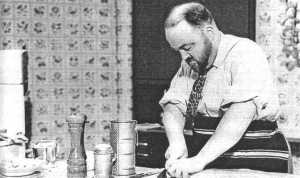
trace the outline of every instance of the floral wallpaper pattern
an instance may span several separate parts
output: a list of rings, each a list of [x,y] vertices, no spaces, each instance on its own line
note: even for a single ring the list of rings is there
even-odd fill
[[[257,0],[256,33],[256,40],[263,48],[267,54],[270,63],[272,67],[275,78],[279,91],[279,96],[281,108],[281,118],[279,121],[280,128],[285,132],[288,137],[296,138],[300,138],[300,134],[296,131],[300,128],[300,59],[299,53],[300,49],[300,27],[300,1],[298,0]]]
[[[132,59],[131,32],[131,0],[28,0],[0,0],[0,49],[27,49],[29,53],[29,88],[32,105],[32,142],[42,139],[56,139],[59,147],[59,156],[64,158],[70,143],[68,129],[65,120],[67,116],[73,113],[83,113],[87,115],[88,121],[85,132],[85,145],[87,149],[92,149],[95,144],[109,141],[109,121],[115,119],[132,119],[131,107],[132,85],[131,79],[132,71],[131,63]]]

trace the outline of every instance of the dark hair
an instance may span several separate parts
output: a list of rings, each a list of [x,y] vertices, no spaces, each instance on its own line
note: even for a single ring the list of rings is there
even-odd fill
[[[178,24],[180,21],[185,20],[191,25],[194,26],[202,26],[206,23],[210,24],[214,21],[213,17],[211,13],[205,6],[200,3],[196,2],[188,2],[190,3],[186,3],[175,6],[168,15],[165,21],[165,28],[172,27]]]

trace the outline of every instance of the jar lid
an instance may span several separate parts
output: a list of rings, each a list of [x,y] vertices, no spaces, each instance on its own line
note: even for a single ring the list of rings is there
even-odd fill
[[[76,114],[68,116],[69,117],[65,120],[69,123],[84,123],[86,119],[85,115],[81,114]]]
[[[52,148],[50,147],[55,148],[56,146],[56,140],[40,140],[36,142],[33,146],[33,148]]]
[[[110,144],[99,144],[95,146],[95,153],[98,154],[104,154],[113,153],[113,150]]]
[[[114,123],[137,123],[137,120],[112,120],[109,122]]]

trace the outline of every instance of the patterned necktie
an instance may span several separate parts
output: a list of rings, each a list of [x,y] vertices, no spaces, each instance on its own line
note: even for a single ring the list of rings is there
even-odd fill
[[[191,94],[190,95],[189,100],[187,105],[187,109],[186,113],[188,118],[191,119],[192,119],[195,115],[196,117],[197,109],[199,102],[202,98],[202,91],[206,78],[206,74],[202,75],[199,75],[199,76],[195,82],[194,82]],[[189,120],[191,121],[193,120]]]

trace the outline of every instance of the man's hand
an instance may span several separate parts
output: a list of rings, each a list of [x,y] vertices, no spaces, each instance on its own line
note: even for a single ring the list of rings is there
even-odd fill
[[[176,145],[170,145],[167,149],[165,153],[165,158],[168,160],[174,160],[182,158],[186,158],[188,156],[188,152],[187,148],[185,144],[183,145],[184,144],[179,145],[180,144]]]
[[[202,171],[204,169],[205,165],[202,161],[195,158],[197,157],[194,157],[190,158],[185,158],[174,160],[168,160],[166,163],[166,168],[169,175],[173,177],[180,178],[189,178],[189,175],[194,173]]]
[[[166,160],[167,158],[165,165],[165,167],[168,171],[168,168],[169,164],[176,160],[183,159],[188,157],[188,151],[186,145],[187,144],[178,144],[176,145],[170,145],[167,149],[165,155]],[[184,178],[188,178],[187,175],[186,177],[182,177]]]

